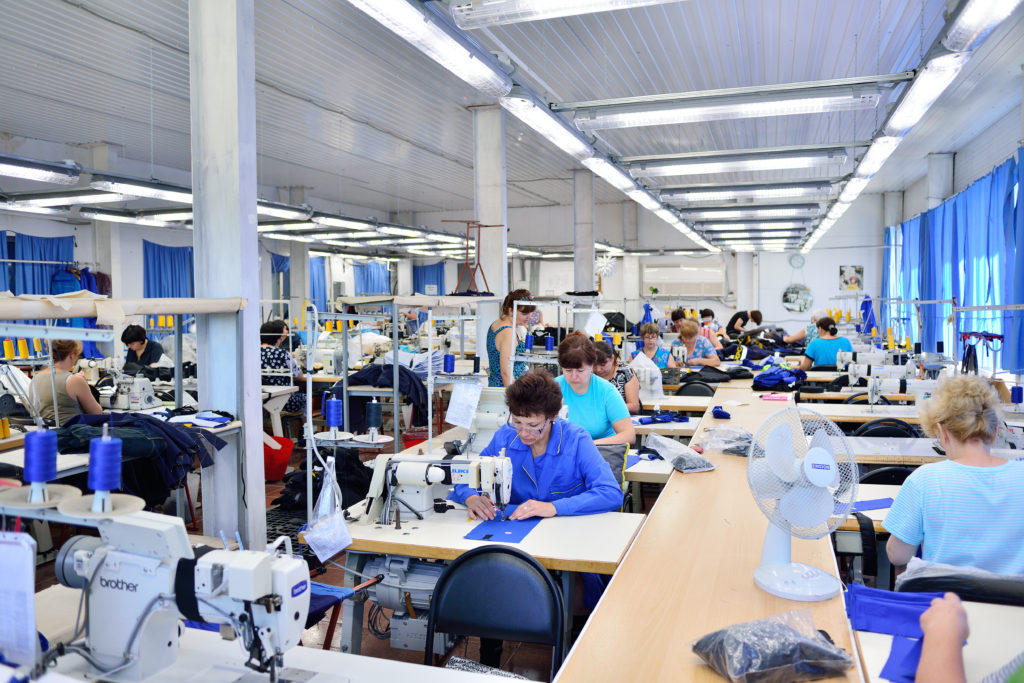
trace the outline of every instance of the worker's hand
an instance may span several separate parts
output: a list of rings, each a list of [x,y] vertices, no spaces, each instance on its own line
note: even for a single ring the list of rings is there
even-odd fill
[[[464,501],[466,506],[472,519],[492,520],[495,516],[495,508],[493,503],[489,498],[479,495],[471,495]]]
[[[933,639],[948,643],[950,647],[959,647],[966,641],[969,634],[969,630],[966,613],[959,598],[956,594],[948,592],[943,597],[933,599],[930,607],[920,616],[920,625],[926,638]]]
[[[555,507],[552,503],[533,500],[531,499],[517,506],[513,512],[509,517],[510,520],[515,520],[526,519],[536,517],[547,518],[556,516],[557,512]]]

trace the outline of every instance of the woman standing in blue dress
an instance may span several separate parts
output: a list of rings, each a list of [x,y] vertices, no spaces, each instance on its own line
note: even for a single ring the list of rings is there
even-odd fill
[[[537,309],[532,303],[521,304],[516,307],[515,320],[513,320],[513,302],[532,302],[532,294],[527,289],[517,289],[509,293],[502,302],[500,317],[489,327],[486,342],[489,366],[488,373],[488,386],[496,388],[508,387],[528,370],[524,362],[512,362],[512,352],[514,347],[516,355],[525,354],[525,343],[518,335],[517,331],[520,326],[526,325],[527,318]]]

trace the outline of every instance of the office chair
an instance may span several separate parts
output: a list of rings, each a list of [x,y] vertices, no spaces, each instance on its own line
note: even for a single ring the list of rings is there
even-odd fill
[[[876,437],[899,438],[920,438],[920,434],[914,426],[902,420],[894,418],[880,418],[863,424],[854,431],[852,436]]]
[[[908,476],[912,473],[912,469],[908,467],[887,466],[862,474],[859,479],[859,484],[894,485],[902,485]]]
[[[844,404],[858,404],[867,403],[869,395],[868,392],[859,392],[851,395],[844,400]],[[879,396],[879,404],[886,405],[891,405],[891,402],[884,396]]]
[[[675,391],[675,396],[713,396],[716,390],[710,385],[706,383],[698,381],[692,381],[681,386]]]
[[[996,578],[975,576],[967,574],[949,574],[937,576],[922,576],[904,580],[897,588],[897,592],[954,592],[964,601],[980,602],[984,603],[1015,606],[1024,606],[1024,577],[1010,576]]]
[[[632,497],[628,490],[624,475],[627,464],[627,457],[629,450],[628,444],[602,444],[597,446],[598,451],[602,457],[608,464],[617,483],[624,492],[623,502],[620,511],[632,510]]]
[[[486,545],[466,552],[451,563],[442,574],[435,587],[429,611],[424,658],[424,664],[432,665],[435,632],[553,645],[551,676],[553,680],[563,660],[564,622],[563,601],[559,588],[545,568],[529,554],[510,546]]]

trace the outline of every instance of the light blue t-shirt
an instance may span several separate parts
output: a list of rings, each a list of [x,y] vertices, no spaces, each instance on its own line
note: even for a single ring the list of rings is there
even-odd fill
[[[834,339],[823,339],[819,337],[809,342],[803,354],[812,360],[812,366],[827,365],[835,365],[838,351],[843,351],[852,352],[852,344],[846,337],[838,337]]]
[[[605,438],[615,434],[613,423],[630,416],[625,403],[613,384],[593,374],[587,391],[582,394],[576,394],[564,376],[557,377],[556,381],[561,388],[564,403],[568,406],[567,420],[584,428],[594,440]]]
[[[883,524],[886,530],[908,545],[921,545],[923,560],[961,566],[969,566],[1002,574],[1024,575],[1024,461],[1012,461],[993,467],[974,467],[947,460],[922,466],[910,475],[901,488]]]

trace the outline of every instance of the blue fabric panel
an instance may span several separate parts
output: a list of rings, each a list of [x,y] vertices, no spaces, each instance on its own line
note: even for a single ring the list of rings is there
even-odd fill
[[[189,298],[194,296],[194,264],[192,247],[168,247],[143,240],[143,262],[144,298],[162,298],[166,297]]]
[[[0,261],[0,291],[11,290],[10,268],[8,263]],[[9,259],[7,232],[0,230],[0,259]]]
[[[490,542],[520,543],[541,520],[541,518],[532,518],[524,520],[493,520],[481,522],[463,537],[469,540],[478,540]]]
[[[893,277],[898,270],[896,263],[897,254],[895,234],[898,229],[897,225],[885,228],[885,235],[884,239],[885,247],[883,254],[881,277],[881,288],[880,299],[894,298]],[[891,307],[888,303],[880,304],[880,314],[881,324],[883,328],[895,327],[892,322]]]
[[[274,274],[286,272],[290,269],[290,257],[271,252],[272,264],[272,273]]]
[[[325,257],[311,257],[309,261],[310,297],[312,302],[316,307],[318,312],[325,312],[327,308],[327,290]]]
[[[893,502],[893,498],[879,498],[881,499],[864,500],[855,502],[852,508],[852,512],[861,512],[865,511],[891,508]]]
[[[919,621],[921,614],[930,607],[932,599],[942,597],[943,593],[938,592],[918,593],[900,593],[867,587],[856,583],[850,583],[845,597],[847,614],[854,630],[866,631],[921,639],[923,635]]]
[[[426,294],[426,285],[436,285],[436,295],[444,295],[446,292],[445,284],[444,261],[432,265],[420,266],[413,266],[413,290],[415,293]]]
[[[15,259],[74,262],[74,238],[70,236],[52,238],[36,237],[15,233]],[[50,294],[51,281],[55,273],[65,269],[65,266],[58,264],[47,264],[17,263],[14,268],[14,294]]]
[[[898,683],[914,683],[922,649],[923,641],[894,635],[889,656],[880,674],[881,679]]]
[[[372,261],[364,264],[354,264],[355,288],[355,295],[360,296],[386,294],[390,294],[390,273],[386,263]]]
[[[1007,261],[1007,269],[1004,279],[1004,301],[1019,303],[1024,302],[1024,146],[1018,150],[1019,161],[1016,165],[1015,174],[1015,191],[1011,196],[1015,206],[1004,226]],[[1016,374],[1024,374],[1024,344],[1020,340],[1024,339],[1024,311],[1013,311],[1004,316],[1003,331],[1007,338],[1016,342],[1004,345],[1001,363],[1005,369]]]

